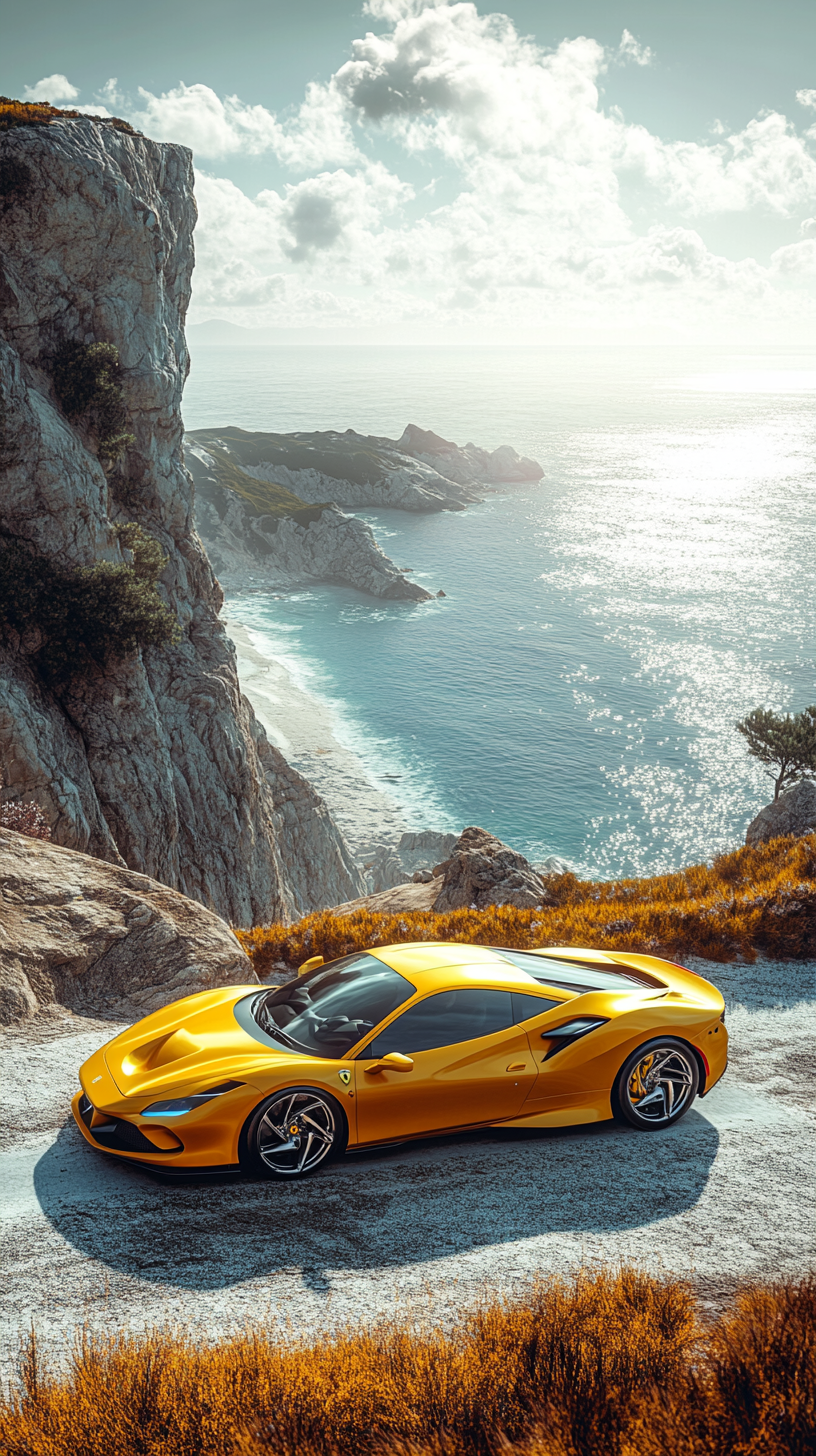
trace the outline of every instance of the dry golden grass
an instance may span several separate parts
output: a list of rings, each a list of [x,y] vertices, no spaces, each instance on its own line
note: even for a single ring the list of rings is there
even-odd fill
[[[689,1286],[628,1270],[543,1283],[526,1300],[487,1303],[451,1333],[388,1323],[310,1343],[279,1343],[260,1330],[209,1346],[169,1332],[78,1343],[69,1373],[51,1377],[41,1369],[31,1341],[22,1360],[20,1390],[0,1406],[0,1452],[10,1456],[388,1456],[659,1456],[812,1456],[816,1432],[816,1279],[745,1290],[732,1310],[711,1327],[699,1324]]]
[[[279,923],[237,933],[261,977],[279,961],[293,967],[317,953],[328,960],[364,948],[406,941],[437,940],[528,948],[573,945],[660,955],[673,960],[694,954],[715,961],[754,960],[757,952],[784,958],[816,957],[816,835],[795,839],[778,839],[755,849],[745,847],[719,857],[712,865],[696,865],[672,875],[606,882],[580,881],[570,873],[549,880],[551,904],[538,911],[503,907],[480,912],[461,910],[437,915],[432,912],[383,915],[364,910],[338,917],[328,911],[311,914],[290,927]]]
[[[0,131],[6,130],[19,126],[35,126],[48,125],[54,119],[74,119],[82,117],[98,122],[104,122],[130,134],[138,135],[130,124],[119,118],[101,118],[89,116],[81,111],[58,108],[47,102],[24,103],[9,97],[0,96]]]

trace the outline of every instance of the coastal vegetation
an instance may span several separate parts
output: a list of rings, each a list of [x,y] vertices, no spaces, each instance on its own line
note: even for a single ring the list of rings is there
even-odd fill
[[[774,802],[785,788],[789,788],[807,778],[816,776],[816,705],[811,705],[800,713],[779,715],[768,709],[758,707],[736,724],[736,728],[745,737],[749,754],[759,760],[771,771],[766,774],[774,782]]]
[[[258,1327],[217,1342],[197,1341],[181,1330],[79,1338],[67,1371],[51,1375],[41,1362],[33,1333],[22,1350],[19,1388],[0,1406],[0,1449],[7,1456],[295,1456],[585,1456],[801,1456],[811,1452],[816,1418],[816,1278],[745,1287],[715,1322],[702,1320],[686,1282],[626,1269],[542,1282],[516,1301],[487,1300],[450,1331],[404,1322],[374,1322],[315,1340],[281,1339]]]
[[[600,882],[579,879],[570,873],[548,878],[548,904],[532,910],[503,906],[480,911],[461,909],[439,914],[430,911],[380,915],[364,908],[340,916],[329,911],[311,914],[291,926],[279,923],[236,932],[261,978],[281,963],[294,967],[316,953],[328,960],[364,948],[406,941],[439,940],[533,948],[561,945],[595,946],[614,952],[633,951],[667,957],[700,956],[713,961],[754,960],[758,952],[771,956],[797,958],[816,955],[816,835],[773,840],[755,847],[744,847],[670,875]]]
[[[329,503],[309,505],[286,487],[277,483],[257,479],[240,468],[226,451],[208,443],[206,448],[213,462],[213,474],[218,484],[240,497],[252,516],[277,518],[292,517],[302,525],[318,519]]]
[[[89,567],[71,568],[32,550],[27,543],[17,540],[0,541],[0,629],[15,635],[18,647],[50,686],[61,687],[143,647],[167,645],[179,639],[178,622],[157,591],[156,583],[168,560],[158,541],[133,522],[116,528],[121,544],[131,553],[132,563],[98,561]]]
[[[129,429],[122,385],[122,373],[117,346],[100,340],[91,344],[64,341],[57,350],[52,361],[51,370],[55,391],[65,415],[73,424],[81,424],[95,436],[99,457],[103,464],[112,465],[135,439]]]
[[[383,479],[385,465],[382,454],[358,436],[348,440],[336,431],[314,431],[305,436],[245,431],[235,426],[217,430],[203,429],[192,432],[191,437],[209,451],[223,443],[241,464],[252,466],[263,464],[279,465],[293,471],[316,470],[328,476],[357,484],[376,484]]]

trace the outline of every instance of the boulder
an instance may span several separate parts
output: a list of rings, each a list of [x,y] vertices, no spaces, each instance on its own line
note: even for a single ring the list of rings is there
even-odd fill
[[[438,912],[468,907],[482,909],[489,906],[512,905],[521,908],[535,908],[549,902],[550,898],[541,877],[523,856],[483,829],[472,826],[465,829],[457,841],[449,858],[435,868],[434,875],[443,877],[442,887],[434,903],[434,910]]]
[[[134,1019],[189,994],[228,985],[258,983],[256,973],[229,926],[213,912],[151,878],[71,850],[0,829],[0,1025],[25,1019],[54,1002],[80,1013]]]
[[[774,801],[764,807],[748,826],[745,838],[747,844],[753,847],[782,836],[801,836],[816,832],[816,783],[807,779],[781,795]]]

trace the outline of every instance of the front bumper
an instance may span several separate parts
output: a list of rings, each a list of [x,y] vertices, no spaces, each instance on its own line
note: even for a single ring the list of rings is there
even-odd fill
[[[72,1100],[72,1111],[79,1130],[92,1147],[134,1160],[155,1162],[158,1166],[166,1160],[184,1152],[184,1146],[180,1138],[168,1129],[159,1127],[144,1130],[128,1120],[96,1109],[85,1093],[81,1089]]]

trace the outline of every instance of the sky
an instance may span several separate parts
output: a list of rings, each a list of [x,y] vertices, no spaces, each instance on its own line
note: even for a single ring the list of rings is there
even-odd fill
[[[191,322],[222,318],[249,328],[330,329],[342,339],[424,340],[811,343],[816,319],[816,7],[811,0],[706,0],[512,0],[500,8],[451,0],[230,0],[140,0],[42,0],[29,13],[0,0],[0,92],[125,117],[148,136],[193,148],[199,213]]]

